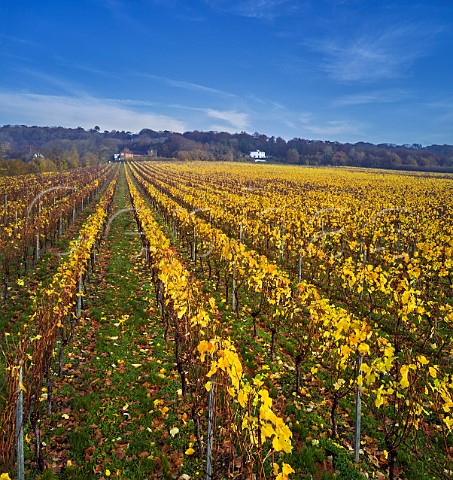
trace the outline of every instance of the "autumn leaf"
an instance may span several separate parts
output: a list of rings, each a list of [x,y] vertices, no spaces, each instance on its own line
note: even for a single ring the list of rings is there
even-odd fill
[[[400,384],[402,388],[408,388],[409,386],[408,374],[409,370],[409,365],[403,365],[400,370],[401,377]]]

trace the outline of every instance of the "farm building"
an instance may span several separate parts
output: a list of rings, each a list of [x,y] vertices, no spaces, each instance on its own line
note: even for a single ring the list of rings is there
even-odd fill
[[[256,159],[265,159],[266,157],[265,152],[263,151],[257,150],[255,151],[251,151],[250,153],[250,157]]]

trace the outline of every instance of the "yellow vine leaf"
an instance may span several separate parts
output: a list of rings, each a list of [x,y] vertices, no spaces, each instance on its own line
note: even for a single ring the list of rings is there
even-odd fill
[[[429,362],[424,355],[420,355],[416,358],[418,358],[418,361],[424,365],[428,364]]]
[[[282,469],[282,473],[288,475],[292,473],[295,473],[295,471],[289,464],[285,463],[283,463]]]
[[[247,404],[248,396],[247,392],[243,389],[240,389],[238,392],[238,401],[242,408],[245,408],[246,404]]]
[[[267,423],[261,426],[261,434],[262,434],[264,438],[268,438],[275,434],[275,431],[271,424]]]
[[[410,291],[406,290],[405,290],[402,295],[401,297],[401,301],[403,305],[407,305],[409,301],[410,295]]]
[[[384,401],[384,400],[382,396],[382,387],[381,387],[377,390],[376,395],[376,397],[375,404],[377,408],[378,408],[383,405]]]
[[[295,473],[294,469],[288,464],[284,463],[282,467],[282,472],[277,475],[276,480],[288,480],[289,476],[291,473]]]
[[[401,377],[400,384],[402,388],[408,388],[410,384],[408,379],[409,365],[403,365],[400,370]]]
[[[453,417],[447,416],[448,417],[444,417],[444,420],[443,418],[445,424],[450,431],[453,429]]]
[[[365,343],[362,343],[358,346],[358,350],[362,356],[363,355],[369,354],[370,350],[370,349],[369,345]]]

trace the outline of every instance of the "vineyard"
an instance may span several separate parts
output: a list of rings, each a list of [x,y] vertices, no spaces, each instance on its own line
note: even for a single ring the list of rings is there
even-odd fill
[[[72,172],[1,179],[0,234],[2,323],[0,371],[0,478],[83,478],[276,479],[453,479],[453,177],[439,175],[225,163],[133,162]]]

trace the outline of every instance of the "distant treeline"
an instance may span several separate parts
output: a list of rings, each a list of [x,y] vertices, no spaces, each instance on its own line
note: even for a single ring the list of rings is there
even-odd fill
[[[282,138],[259,134],[193,131],[182,134],[166,131],[141,130],[138,134],[122,131],[103,131],[97,126],[89,130],[81,128],[45,127],[17,125],[0,126],[0,174],[21,174],[30,172],[62,170],[93,165],[111,160],[114,154],[126,149],[132,153],[153,158],[162,157],[182,160],[231,161],[242,161],[249,158],[250,151],[262,150],[271,161],[289,164],[347,166],[433,171],[453,171],[453,145],[438,145],[424,146],[417,144],[406,145],[359,143],[354,144],[296,138],[287,141]]]

